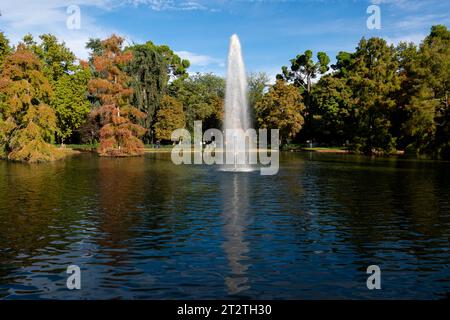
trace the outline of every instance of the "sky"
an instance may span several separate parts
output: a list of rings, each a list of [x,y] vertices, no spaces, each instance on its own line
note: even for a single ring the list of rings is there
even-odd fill
[[[89,56],[84,44],[90,38],[105,38],[113,33],[123,36],[128,44],[145,42],[149,40],[157,44],[168,44],[178,55],[191,61],[189,72],[212,72],[222,76],[226,75],[226,60],[230,36],[234,33],[240,36],[247,72],[266,72],[272,80],[284,64],[289,66],[289,60],[309,49],[315,53],[325,51],[333,61],[339,51],[353,51],[361,37],[383,36],[389,43],[408,41],[419,43],[429,32],[431,26],[435,24],[450,25],[450,1],[446,0],[0,0],[0,28],[15,45],[27,32],[37,36],[44,33],[53,33],[67,45],[78,57],[85,59]],[[379,7],[381,25],[379,29],[368,29],[367,21],[374,11],[366,12],[371,4]],[[73,4],[79,9],[80,25],[68,28],[67,21],[74,21]]]

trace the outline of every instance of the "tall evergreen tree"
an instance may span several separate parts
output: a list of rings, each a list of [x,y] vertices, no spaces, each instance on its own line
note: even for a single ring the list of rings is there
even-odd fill
[[[147,44],[142,45],[136,45],[130,48],[133,52],[133,59],[129,64],[127,69],[128,73],[131,77],[131,86],[134,88],[133,103],[138,109],[146,114],[146,117],[141,124],[148,129],[145,139],[150,142],[154,139],[153,126],[156,113],[161,102],[161,99],[165,91],[168,79],[167,67],[163,58],[155,49],[153,45]]]
[[[189,65],[189,60],[183,60],[177,55],[167,46],[158,46],[149,41],[141,45],[134,45],[128,48],[133,52],[133,59],[129,64],[127,70],[132,79],[131,85],[134,90],[133,103],[138,109],[146,114],[146,117],[142,124],[148,130],[144,140],[149,142],[153,141],[154,135],[154,127],[156,114],[159,108],[167,87],[169,80],[175,81],[175,80],[186,76]]]

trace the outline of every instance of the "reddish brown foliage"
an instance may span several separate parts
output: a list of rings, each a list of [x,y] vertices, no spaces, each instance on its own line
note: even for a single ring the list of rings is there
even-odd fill
[[[93,60],[93,67],[100,77],[90,80],[89,87],[90,92],[100,99],[102,104],[98,109],[93,112],[93,116],[100,116],[102,127],[100,130],[100,146],[98,151],[101,156],[133,156],[143,154],[144,145],[139,138],[145,134],[146,129],[135,123],[144,118],[145,114],[130,105],[129,100],[133,93],[132,89],[128,87],[129,78],[121,68],[132,59],[132,52],[122,52],[122,48],[123,39],[115,35],[113,35],[102,42],[103,51],[102,55],[95,56]]]

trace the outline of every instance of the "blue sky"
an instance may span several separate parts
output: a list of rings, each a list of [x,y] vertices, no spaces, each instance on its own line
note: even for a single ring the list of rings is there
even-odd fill
[[[37,36],[45,32],[53,33],[63,40],[79,57],[86,58],[85,42],[91,37],[105,37],[113,32],[124,36],[129,43],[150,40],[158,44],[167,44],[180,55],[191,60],[190,72],[213,72],[223,76],[225,72],[229,37],[236,32],[240,37],[247,69],[254,72],[265,71],[273,78],[283,64],[289,64],[289,59],[308,49],[327,52],[333,60],[337,53],[342,50],[352,51],[361,37],[381,36],[393,44],[402,40],[418,42],[428,33],[431,25],[436,24],[450,25],[450,2],[445,0],[229,0],[54,0],[0,0],[0,29],[16,44],[28,31]],[[369,30],[365,24],[369,14],[365,12],[370,4],[377,4],[381,11],[381,30]],[[69,30],[66,26],[67,6],[78,5],[81,11],[81,29]]]

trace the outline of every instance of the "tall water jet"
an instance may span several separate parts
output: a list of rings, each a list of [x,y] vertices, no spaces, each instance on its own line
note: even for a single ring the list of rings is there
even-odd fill
[[[236,140],[240,138],[236,132],[244,132],[250,128],[250,118],[247,95],[247,79],[241,49],[241,45],[237,35],[233,34],[230,40],[230,44],[228,56],[228,63],[226,83],[225,110],[224,130],[225,132],[225,145],[228,158],[235,158],[232,166],[228,160],[224,169],[240,171],[248,171],[251,167],[246,163],[239,162],[235,159],[248,159],[245,147],[246,146]],[[227,133],[234,132],[234,135],[227,135]]]

